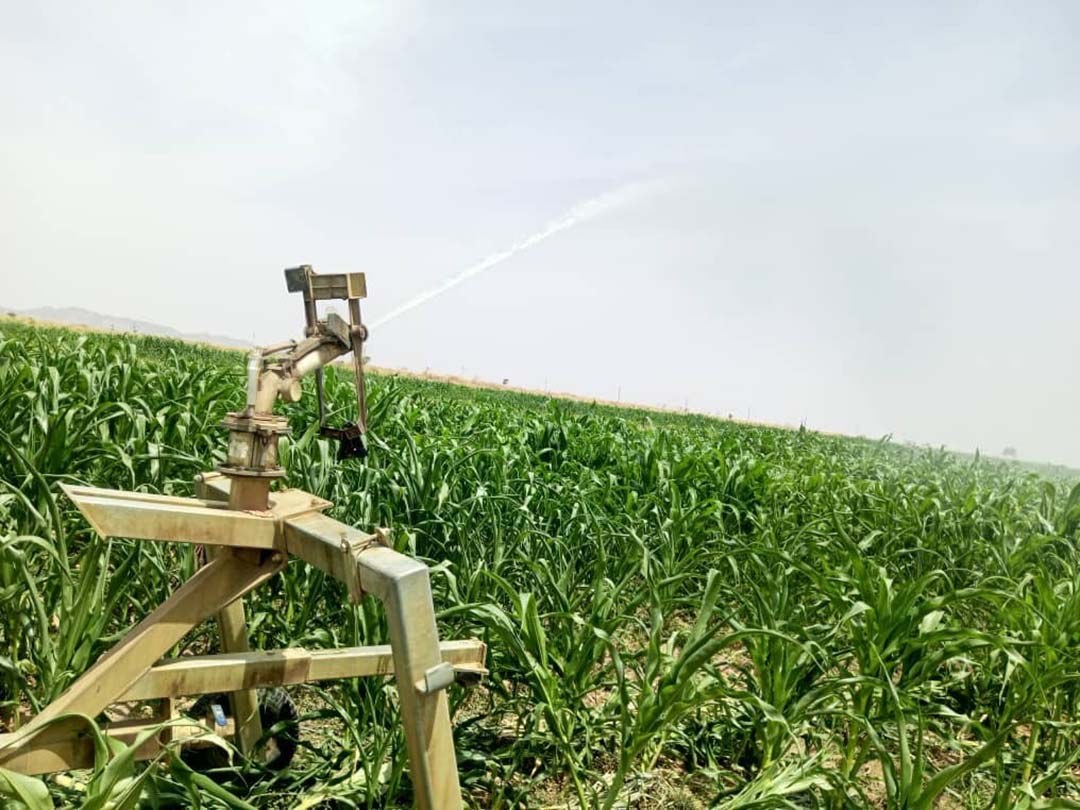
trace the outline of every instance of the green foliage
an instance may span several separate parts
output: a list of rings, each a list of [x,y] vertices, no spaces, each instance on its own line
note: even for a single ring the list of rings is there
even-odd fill
[[[391,526],[396,545],[431,562],[442,636],[483,638],[489,645],[490,679],[470,692],[452,691],[460,766],[468,801],[477,807],[657,806],[667,786],[685,784],[702,803],[722,807],[934,808],[950,795],[958,807],[1075,807],[1080,705],[1080,488],[1008,465],[876,442],[740,425],[694,416],[649,413],[376,375],[370,386],[371,457],[341,464],[316,430],[313,398],[285,409],[294,431],[281,449],[289,483],[334,501],[334,517],[364,527]],[[58,493],[62,482],[190,495],[194,474],[221,461],[225,437],[217,422],[243,398],[242,355],[153,338],[86,334],[5,324],[0,335],[0,711],[8,728],[52,699],[195,568],[190,547],[97,538]],[[401,806],[411,800],[393,683],[368,679],[306,688],[305,742],[292,768],[269,779],[243,779],[226,789],[187,768],[169,751],[146,767],[120,747],[103,748],[98,768],[79,789],[0,771],[0,797],[11,807],[84,806]],[[378,604],[349,605],[341,585],[297,562],[249,598],[253,641],[263,647],[384,643],[387,629]],[[332,405],[345,412],[352,394],[349,375],[331,368],[327,382]],[[184,640],[185,651],[212,651],[216,642],[209,627]]]

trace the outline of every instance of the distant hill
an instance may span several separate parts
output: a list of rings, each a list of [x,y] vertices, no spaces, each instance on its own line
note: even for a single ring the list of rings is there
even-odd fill
[[[39,321],[75,326],[82,326],[90,329],[151,335],[205,343],[232,348],[250,348],[252,344],[246,341],[221,335],[201,333],[186,333],[164,325],[118,316],[108,315],[77,307],[50,307],[46,306],[25,310],[1,310],[5,312]]]

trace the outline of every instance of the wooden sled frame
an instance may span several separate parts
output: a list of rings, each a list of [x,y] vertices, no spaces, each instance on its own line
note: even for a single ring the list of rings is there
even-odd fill
[[[262,734],[255,688],[359,676],[395,675],[417,807],[424,808],[461,808],[461,799],[446,689],[458,676],[483,676],[486,648],[479,640],[439,642],[427,566],[386,546],[383,533],[368,534],[321,514],[331,503],[293,488],[272,493],[268,512],[229,510],[230,479],[219,473],[205,473],[197,478],[199,498],[179,498],[121,491],[69,486],[63,490],[102,536],[199,543],[213,548],[209,562],[128,633],[55,700],[16,732],[0,736],[0,766],[30,775],[93,765],[93,743],[77,714],[95,717],[115,702],[163,700],[163,714],[155,720],[114,723],[104,729],[111,736],[129,743],[140,731],[175,715],[175,697],[220,692],[231,693],[237,748],[250,755]],[[249,651],[242,597],[284,567],[291,554],[345,582],[353,602],[370,593],[382,601],[388,617],[390,645],[311,651],[295,648],[273,651]],[[158,661],[193,628],[217,614],[223,654]],[[198,727],[171,726],[137,752],[144,758],[152,756],[165,744],[199,731]]]

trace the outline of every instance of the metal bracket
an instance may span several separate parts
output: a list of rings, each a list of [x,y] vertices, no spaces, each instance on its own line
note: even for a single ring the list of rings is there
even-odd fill
[[[95,715],[119,700],[163,694],[168,697],[190,691],[227,691],[233,696],[236,738],[253,750],[260,732],[254,688],[271,683],[372,674],[395,675],[416,802],[421,810],[462,807],[447,692],[460,670],[465,679],[483,673],[485,647],[479,642],[440,642],[427,566],[393,549],[386,529],[369,534],[320,514],[330,503],[297,489],[271,493],[267,510],[251,511],[235,508],[235,489],[245,479],[205,472],[197,481],[202,498],[192,499],[68,486],[65,491],[100,534],[217,545],[212,560],[22,730],[0,738],[0,765],[29,774],[65,769],[86,758],[86,745],[58,749],[81,731],[72,713]],[[369,593],[386,607],[390,647],[307,653],[302,651],[248,652],[241,597],[285,566],[287,551],[345,583],[353,600]],[[221,617],[224,655],[157,665],[160,657],[194,627],[217,612]],[[238,697],[248,705],[247,715],[235,708]]]
[[[318,400],[320,435],[340,442],[338,460],[366,457],[367,452],[363,437],[366,430],[367,415],[363,365],[363,344],[368,336],[368,330],[362,323],[359,301],[366,297],[366,279],[364,273],[317,274],[309,264],[284,270],[288,292],[302,292],[304,301],[307,336],[328,335],[336,339],[347,353],[351,348],[356,379],[357,417],[338,428],[327,426],[323,368],[315,369],[316,391]],[[348,302],[349,314],[348,322],[331,311],[324,320],[319,320],[316,303],[320,300],[343,300]]]
[[[455,670],[452,664],[443,662],[426,670],[422,679],[415,684],[417,691],[425,695],[430,695],[446,689],[455,682]]]

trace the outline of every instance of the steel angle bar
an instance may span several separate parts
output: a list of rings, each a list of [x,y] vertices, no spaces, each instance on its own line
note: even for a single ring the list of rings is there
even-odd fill
[[[390,645],[366,646],[316,650],[292,648],[185,657],[169,660],[153,667],[118,698],[118,702],[151,700],[174,696],[185,696],[358,677],[394,675],[393,653]],[[442,661],[464,675],[484,672],[486,648],[483,642],[473,639],[441,642],[439,646]]]
[[[378,538],[316,512],[284,520],[284,534],[288,552],[309,562],[345,582],[354,601],[367,592],[384,603],[388,621],[392,656],[416,802],[421,810],[461,807],[461,797],[446,688],[453,680],[453,668],[442,659],[427,565],[380,544]]]
[[[77,717],[64,718],[63,715],[80,714],[94,717],[115,701],[193,628],[228,604],[265,581],[284,565],[285,554],[278,553],[267,556],[252,551],[231,549],[198,571],[163,603],[130,631],[62,694],[20,730],[7,737],[0,751],[0,766],[20,772],[35,748],[69,736],[78,729],[82,721]]]
[[[69,736],[36,746],[18,761],[16,770],[27,775],[34,775],[74,769],[93,768],[95,763],[94,739],[84,734]],[[187,739],[206,736],[208,732],[204,726],[193,723],[174,723],[148,739],[135,751],[135,759],[140,761],[152,758],[160,753],[165,742],[179,742]],[[140,735],[157,727],[167,718],[125,720],[102,725],[101,731],[108,737],[129,746],[135,743]],[[234,732],[234,722],[229,717],[225,727],[215,729],[215,734],[225,737]],[[0,735],[0,750],[7,742],[15,734]]]
[[[228,509],[214,501],[64,485],[63,490],[95,530],[103,536],[166,541],[173,541],[256,549],[276,549],[279,545],[276,522],[270,515],[266,517]]]
[[[462,804],[446,687],[452,679],[449,667],[442,659],[427,566],[390,548],[377,544],[361,552],[356,559],[362,590],[378,597],[385,604],[402,717],[410,763],[410,772],[419,808],[460,808]]]
[[[285,547],[289,554],[295,556],[324,571],[345,584],[353,602],[358,602],[363,594],[356,559],[360,552],[379,543],[378,535],[370,534],[316,512],[306,514],[283,520]]]

